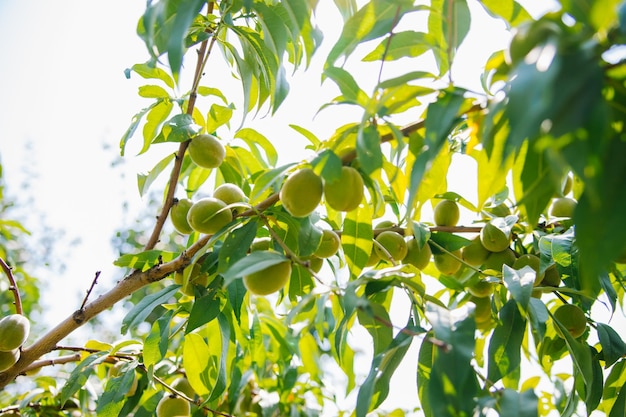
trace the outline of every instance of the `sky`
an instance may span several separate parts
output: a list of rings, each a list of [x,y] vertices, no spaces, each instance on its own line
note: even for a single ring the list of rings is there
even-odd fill
[[[117,256],[110,243],[113,232],[122,224],[133,223],[124,216],[135,216],[145,205],[138,194],[135,179],[137,173],[150,169],[153,164],[173,150],[164,146],[151,156],[135,157],[130,151],[120,164],[118,144],[133,115],[149,102],[136,95],[137,88],[143,81],[136,76],[125,79],[124,69],[147,60],[148,56],[141,41],[136,35],[136,23],[146,4],[138,0],[61,0],[52,2],[43,0],[0,0],[0,154],[9,193],[20,198],[33,197],[25,208],[25,222],[36,240],[41,234],[39,219],[59,233],[59,243],[80,242],[54,251],[52,260],[67,266],[61,275],[53,265],[36,273],[49,287],[42,300],[46,310],[45,321],[52,324],[69,315],[77,308],[96,271],[103,271],[95,295],[112,287],[121,276],[111,263]],[[325,53],[321,50],[309,73],[297,75],[292,81],[292,94],[273,118],[267,117],[250,122],[271,140],[278,141],[283,163],[304,158],[299,150],[306,143],[286,125],[295,122],[324,138],[345,121],[359,120],[360,114],[348,109],[325,111],[314,117],[319,106],[338,93],[329,82],[319,88],[319,71]],[[480,22],[471,32],[467,44],[476,46],[463,49],[458,53],[463,65],[454,69],[455,80],[477,90],[481,65],[493,51],[505,46],[509,38],[501,25],[489,25],[486,31]],[[325,48],[330,48],[340,26],[339,16],[333,9],[324,12]],[[220,88],[227,89],[234,95],[240,94],[237,83],[230,79],[220,79]],[[450,177],[451,191],[462,190],[466,187],[459,179],[467,176]],[[332,3],[321,1],[326,8]],[[124,211],[123,202],[131,209]],[[140,142],[138,137],[131,147]]]

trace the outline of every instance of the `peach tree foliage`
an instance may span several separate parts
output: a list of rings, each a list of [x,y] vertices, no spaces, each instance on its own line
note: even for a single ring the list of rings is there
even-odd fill
[[[156,179],[167,178],[162,203],[144,246],[114,261],[127,271],[125,278],[101,297],[91,300],[55,328],[33,337],[22,347],[19,362],[0,374],[1,409],[31,415],[66,415],[73,409],[88,415],[153,415],[159,402],[172,395],[190,402],[192,415],[319,415],[324,408],[334,415],[384,415],[392,377],[399,367],[411,367],[421,416],[501,415],[526,417],[556,412],[566,416],[599,410],[612,417],[625,415],[626,344],[608,321],[623,309],[626,241],[626,139],[623,135],[626,69],[616,48],[626,41],[626,9],[616,1],[562,1],[559,10],[534,20],[515,0],[483,0],[479,5],[514,32],[509,49],[494,53],[485,65],[480,94],[457,86],[450,70],[472,20],[466,0],[434,0],[429,4],[404,0],[372,0],[358,8],[353,1],[334,1],[344,20],[340,36],[327,53],[321,79],[338,87],[340,94],[321,108],[349,105],[360,110],[362,118],[342,121],[330,137],[322,138],[294,124],[294,135],[304,135],[313,157],[278,165],[279,144],[247,124],[257,112],[273,115],[289,94],[288,71],[305,70],[324,39],[314,16],[317,1],[232,1],[180,0],[149,3],[136,28],[151,57],[127,71],[147,80],[138,92],[150,104],[135,115],[120,144],[123,155],[129,141],[142,141],[141,153],[153,152],[159,146],[173,146],[171,153],[138,179],[140,194],[147,194]],[[362,204],[347,212],[335,210],[323,198],[312,214],[294,218],[280,201],[281,186],[291,172],[310,167],[328,187],[340,178],[343,165],[356,169],[365,184]],[[233,218],[214,234],[172,234],[168,212],[179,199],[197,200],[225,182],[242,188],[247,199],[226,206]],[[122,342],[90,340],[68,352],[56,348],[68,334],[115,303],[144,291],[122,321]],[[241,277],[289,261],[292,272],[285,287],[269,297],[249,295]],[[225,156],[220,166],[208,170],[193,163],[187,150],[191,139],[202,134],[214,135],[224,144]],[[446,175],[455,170],[455,153],[477,162],[475,198],[448,191]],[[375,238],[384,231],[400,232],[413,249],[430,250],[424,266],[397,259]],[[441,200],[454,200],[471,219],[468,224],[437,226],[427,212]],[[485,225],[506,244],[503,253],[486,251],[478,262],[465,250]],[[325,260],[319,272],[312,266],[324,229],[334,229],[341,237],[341,251]],[[359,71],[352,70],[359,59],[376,72],[398,62],[406,73],[386,79],[384,69],[371,92],[363,89]],[[81,359],[56,379],[30,375],[56,358],[77,358]],[[241,82],[241,100],[235,101],[220,89],[220,81],[231,73]],[[576,199],[575,209],[568,216],[554,217],[549,208],[555,198]],[[358,327],[366,330],[371,351],[363,357],[350,334]],[[562,305],[576,305],[584,320],[556,319],[553,313]],[[515,259],[529,253],[538,257],[539,264],[515,267]],[[333,404],[352,392],[355,406],[339,410]],[[210,62],[223,59],[231,71],[215,74]],[[260,238],[271,238],[268,248],[251,252],[249,248]],[[22,393],[23,378],[29,378],[38,388]],[[426,53],[433,59],[428,69],[416,64]],[[427,24],[419,31],[413,21],[426,17]],[[181,71],[190,72],[192,83],[182,83]],[[11,224],[2,221],[0,232],[10,233]],[[405,311],[391,313],[392,306],[401,302]],[[397,121],[408,116],[414,121],[404,127]],[[189,385],[174,382],[184,375]]]

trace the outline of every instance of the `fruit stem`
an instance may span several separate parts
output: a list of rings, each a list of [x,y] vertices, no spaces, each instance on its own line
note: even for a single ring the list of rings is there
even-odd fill
[[[0,257],[0,265],[4,271],[8,278],[10,283],[9,290],[13,292],[15,303],[16,313],[22,315],[23,313],[21,298],[19,293],[19,289],[16,282],[12,272],[12,268]]]

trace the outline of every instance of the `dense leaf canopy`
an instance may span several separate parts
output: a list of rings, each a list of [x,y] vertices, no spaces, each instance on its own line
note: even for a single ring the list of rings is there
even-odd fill
[[[27,415],[157,416],[172,396],[190,402],[192,415],[250,416],[389,415],[530,417],[540,415],[585,415],[597,410],[609,417],[625,415],[626,345],[610,319],[623,319],[626,260],[626,188],[625,81],[626,5],[610,0],[561,1],[558,9],[535,19],[515,0],[433,0],[429,3],[409,0],[334,1],[344,21],[338,39],[325,50],[320,80],[337,86],[339,94],[318,111],[328,112],[339,106],[357,109],[357,120],[340,120],[331,136],[322,138],[295,123],[290,127],[307,141],[308,157],[290,161],[279,141],[255,129],[250,121],[260,114],[271,119],[290,94],[290,73],[307,70],[325,40],[316,20],[317,0],[164,0],[148,3],[136,29],[147,48],[149,61],[131,66],[125,74],[146,80],[138,92],[148,105],[135,114],[119,145],[122,156],[132,144],[143,154],[168,145],[173,151],[136,179],[141,196],[166,181],[155,221],[142,243],[127,245],[128,251],[113,262],[127,274],[118,284],[49,331],[32,335],[20,350],[19,362],[0,371],[0,410]],[[512,31],[509,48],[494,53],[485,64],[480,93],[457,84],[452,69],[474,18],[470,6],[478,6]],[[38,296],[10,242],[25,232],[18,221],[0,219],[0,253],[5,274],[26,302],[1,281],[2,313],[8,316],[14,299],[18,312],[28,315]],[[81,325],[127,297],[134,303],[122,322],[122,341],[89,339],[82,346],[58,348],[59,342]],[[400,409],[388,400],[393,376],[411,374],[415,409]],[[189,153],[189,143],[211,135],[218,154]],[[207,197],[224,182],[242,190],[208,203]],[[449,190],[450,176],[464,176],[473,190]],[[56,377],[34,375],[54,363],[68,363]],[[233,76],[240,82],[240,92],[222,91],[222,79]],[[302,182],[281,193],[284,182],[305,168]],[[342,242],[337,250],[323,230],[333,230]],[[465,173],[456,164],[470,160],[477,169]],[[212,73],[213,60],[223,60],[224,73]],[[431,215],[441,200],[449,212]],[[372,88],[363,87],[371,74],[379,74]],[[208,158],[215,167],[201,166]]]

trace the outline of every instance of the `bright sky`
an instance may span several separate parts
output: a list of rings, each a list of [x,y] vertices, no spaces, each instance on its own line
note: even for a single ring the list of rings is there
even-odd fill
[[[149,102],[136,96],[136,88],[143,83],[136,75],[129,82],[124,75],[123,70],[148,58],[142,43],[135,33],[136,23],[145,6],[145,1],[111,0],[105,2],[92,0],[30,1],[0,0],[0,153],[9,193],[20,194],[19,184],[28,183],[23,195],[35,197],[26,224],[36,226],[38,217],[45,216],[44,223],[55,229],[68,231],[63,243],[79,237],[80,244],[57,250],[54,255],[68,267],[61,276],[42,269],[37,275],[62,297],[44,297],[46,321],[52,324],[75,311],[96,270],[102,270],[98,293],[108,290],[120,276],[111,263],[116,256],[111,249],[110,240],[116,227],[123,223],[130,224],[133,219],[123,219],[122,201],[138,212],[144,203],[139,198],[134,178],[137,172],[149,169],[153,163],[171,151],[165,145],[155,158],[125,158],[126,162],[112,170],[111,163],[118,155],[118,143],[133,115]],[[297,151],[306,143],[286,125],[295,122],[326,138],[340,124],[355,120],[360,114],[345,110],[352,118],[337,121],[335,108],[312,119],[320,104],[336,95],[336,89],[319,90],[319,71],[314,70],[308,75],[298,75],[292,83],[293,94],[273,119],[268,118],[255,122],[255,126],[271,140],[281,140],[282,162],[303,158]],[[493,51],[506,45],[508,37],[501,26],[486,31],[482,21],[466,41],[475,47],[462,49],[459,55],[464,65],[453,70],[456,80],[477,90],[481,65]],[[326,32],[325,48],[329,48],[337,33]],[[234,90],[232,94],[239,94],[238,84],[228,81]],[[33,229],[33,236],[36,240],[42,231]],[[327,29],[336,30],[339,24],[329,25]],[[312,65],[320,69],[321,58]],[[328,24],[328,14],[324,13],[325,21],[319,24]],[[463,186],[452,182],[451,187]]]

